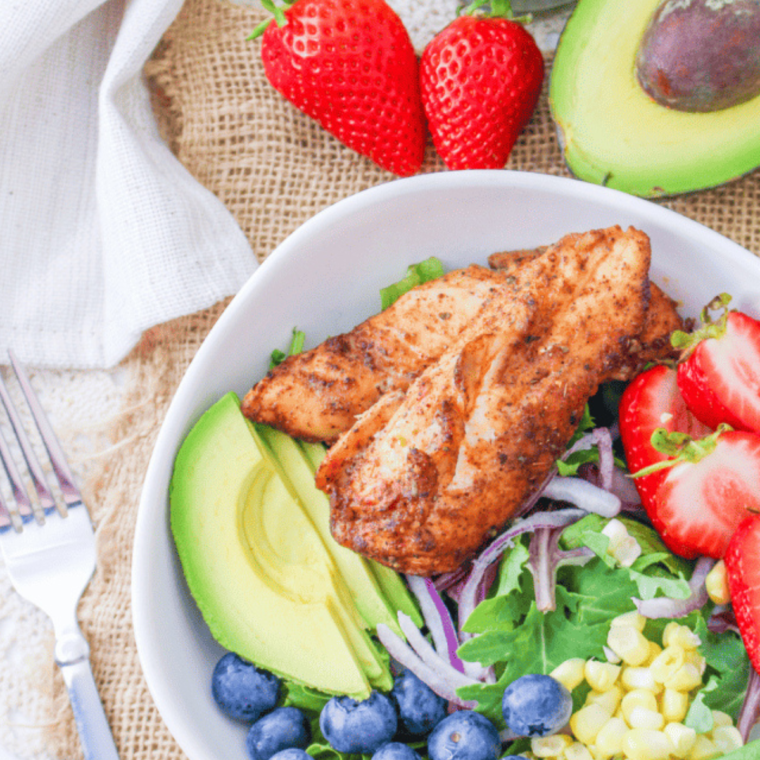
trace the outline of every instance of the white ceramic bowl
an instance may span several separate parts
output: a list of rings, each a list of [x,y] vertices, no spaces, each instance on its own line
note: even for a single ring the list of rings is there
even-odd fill
[[[212,639],[186,588],[169,529],[167,494],[174,457],[185,434],[203,411],[229,389],[242,394],[265,373],[271,349],[287,346],[294,326],[306,330],[308,348],[327,336],[345,331],[379,309],[379,288],[403,276],[408,264],[436,254],[448,268],[484,261],[490,252],[549,244],[567,233],[618,224],[636,226],[651,236],[653,251],[652,278],[684,304],[683,312],[696,316],[704,304],[721,291],[733,293],[735,306],[760,315],[760,261],[744,249],[711,230],[651,202],[575,180],[507,171],[472,171],[435,174],[394,181],[343,200],[313,217],[273,252],[228,307],[190,365],[165,418],[148,470],[138,513],[133,560],[133,616],[138,651],[150,691],[168,727],[190,760],[245,760],[245,727],[228,720],[216,709],[210,694],[210,673],[222,651]]]

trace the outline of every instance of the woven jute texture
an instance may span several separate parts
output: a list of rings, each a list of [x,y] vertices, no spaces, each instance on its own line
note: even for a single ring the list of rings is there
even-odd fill
[[[258,44],[244,38],[262,17],[261,11],[216,0],[188,0],[147,67],[167,141],[190,172],[225,203],[248,236],[259,260],[263,260],[287,235],[320,210],[350,194],[394,178],[346,148],[283,100],[266,82],[258,56]],[[123,415],[110,432],[115,446],[87,487],[90,499],[104,518],[99,527],[100,567],[81,604],[82,625],[91,643],[94,671],[123,760],[171,759],[184,756],[165,727],[146,688],[135,649],[130,608],[130,564],[137,506],[146,466],[160,425],[177,384],[192,357],[224,308],[224,303],[210,310],[151,329],[124,363],[130,377]],[[723,187],[662,202],[679,212],[703,223],[759,254],[760,171]],[[567,176],[544,95],[531,122],[513,152],[507,168]],[[49,734],[51,754],[61,758],[81,757],[77,736],[61,681],[53,689],[54,719]],[[423,172],[445,170],[429,148]]]

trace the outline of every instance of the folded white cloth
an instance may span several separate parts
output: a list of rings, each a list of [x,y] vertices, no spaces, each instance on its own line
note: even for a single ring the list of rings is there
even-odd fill
[[[207,307],[238,290],[256,267],[256,259],[242,231],[220,201],[197,182],[175,158],[158,134],[141,68],[182,5],[179,0],[5,0],[0,5],[0,363],[8,345],[28,364],[53,367],[110,367],[124,357],[148,327]]]

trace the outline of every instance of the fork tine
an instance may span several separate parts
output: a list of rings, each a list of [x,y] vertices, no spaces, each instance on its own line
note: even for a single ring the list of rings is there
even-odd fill
[[[28,522],[34,515],[32,503],[9,447],[4,437],[0,433],[0,459],[10,482],[13,498],[17,506],[18,514],[23,522]],[[15,428],[13,420],[15,410],[10,402],[4,382],[0,376],[0,397],[9,414],[11,425]],[[7,506],[4,511],[8,512]],[[13,414],[8,410],[13,410]]]
[[[13,352],[9,349],[8,354],[15,373],[47,452],[54,472],[60,486],[62,496],[67,507],[72,507],[82,502],[82,497],[74,482],[74,478],[62,449],[42,407],[33,390],[29,379],[24,369]],[[55,507],[55,503],[42,477],[41,483],[47,491],[51,501],[51,505]],[[32,458],[38,463],[30,445],[29,452]]]

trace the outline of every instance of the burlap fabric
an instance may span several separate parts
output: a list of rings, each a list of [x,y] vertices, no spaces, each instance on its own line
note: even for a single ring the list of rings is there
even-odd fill
[[[260,11],[215,0],[188,0],[146,69],[154,86],[168,141],[187,168],[226,204],[248,236],[259,260],[263,260],[286,236],[321,209],[351,194],[394,178],[347,149],[280,98],[265,80],[258,56],[258,43],[245,42],[245,36],[261,18]],[[124,412],[110,431],[114,446],[88,484],[88,496],[99,520],[100,568],[81,605],[81,623],[92,645],[93,667],[122,759],[131,760],[184,757],[161,721],[147,690],[136,654],[130,616],[130,562],[136,512],[142,481],[155,438],[173,392],[195,352],[225,306],[221,304],[212,309],[150,330],[124,363],[130,377]],[[662,202],[668,206],[715,229],[757,254],[760,250],[760,171],[717,189]],[[544,95],[532,121],[513,152],[507,168],[567,176]],[[51,755],[71,759],[82,756],[62,682],[50,667],[52,719],[48,734]],[[423,171],[437,171],[445,168],[429,148]]]

